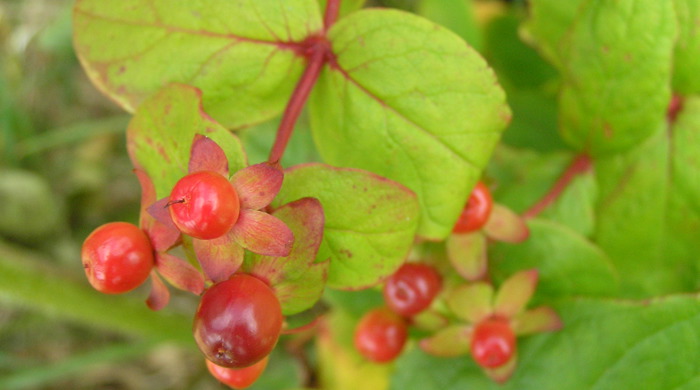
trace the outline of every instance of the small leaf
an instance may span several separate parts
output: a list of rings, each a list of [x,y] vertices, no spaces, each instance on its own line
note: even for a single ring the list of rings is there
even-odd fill
[[[190,264],[175,256],[165,253],[158,253],[156,256],[156,267],[158,271],[170,284],[179,289],[191,292],[196,295],[200,295],[204,289],[204,280],[201,273]]]
[[[239,269],[244,260],[244,249],[235,241],[231,232],[221,237],[210,240],[192,239],[193,246],[197,259],[201,266],[207,278],[215,282],[220,282],[227,279]]]
[[[238,220],[231,231],[233,239],[244,248],[258,254],[270,256],[288,256],[294,242],[294,236],[292,232],[283,222],[269,214],[259,211],[244,209],[240,212]]]
[[[152,182],[145,172],[141,170],[135,169],[134,172],[138,179],[142,189],[140,216],[140,227],[145,230],[150,240],[154,250],[158,252],[166,251],[178,243],[181,236],[180,231],[176,228],[167,212],[162,210],[164,203],[159,204],[161,209],[158,209],[159,206],[154,206],[155,199],[155,189]],[[156,212],[156,218],[152,212]],[[168,198],[163,198],[166,202]]]
[[[533,295],[537,285],[538,279],[538,274],[536,270],[520,271],[508,278],[500,287],[496,295],[494,302],[494,313],[503,316],[507,318],[511,318],[524,310],[527,304]]]
[[[284,175],[279,166],[274,166],[266,162],[247,167],[235,173],[231,179],[231,181],[237,192],[241,203],[241,207],[247,209],[258,210],[270,204],[270,203],[278,193],[283,183]]]
[[[486,236],[480,231],[463,234],[453,234],[449,236],[446,243],[447,255],[450,262],[459,275],[469,281],[474,281],[482,279],[486,274],[488,266]]]
[[[324,214],[319,201],[312,198],[304,198],[285,205],[274,211],[273,215],[278,218],[288,226],[294,235],[294,244],[288,257],[271,257],[256,255],[246,261],[244,267],[245,271],[266,280],[273,288],[282,305],[283,314],[289,315],[298,313],[309,308],[320,298],[324,288],[329,263],[327,260],[319,263],[315,262],[317,253],[323,238]]]
[[[483,229],[485,234],[490,238],[494,240],[511,243],[519,243],[525,240],[529,237],[529,230],[523,218],[505,206],[498,204],[494,204],[490,215]]]
[[[154,269],[151,273],[151,289],[149,295],[146,302],[149,308],[155,311],[163,309],[168,303],[170,299],[170,293],[167,287],[160,278]]]
[[[323,260],[331,258],[327,284],[334,288],[357,289],[378,283],[381,279],[395,272],[404,261],[412,246],[418,217],[418,204],[414,194],[402,185],[368,172],[354,169],[340,169],[321,164],[306,164],[286,170],[284,186],[273,203],[274,207],[305,197],[315,197],[321,202],[325,216],[324,238],[317,258]]]
[[[188,166],[188,173],[193,173],[201,171],[209,171],[218,173],[226,177],[229,175],[228,162],[224,151],[211,139],[200,134],[196,134],[193,141]]]
[[[560,330],[563,326],[563,322],[557,313],[550,307],[541,306],[536,308],[524,311],[512,319],[511,323],[514,330],[517,335],[526,335],[534,333],[546,332]]]
[[[499,384],[504,384],[513,374],[516,368],[518,358],[517,353],[514,353],[510,360],[504,365],[499,367],[493,368],[484,368],[484,373],[488,376],[495,382]]]
[[[246,155],[238,138],[202,111],[201,105],[201,91],[189,86],[174,84],[166,87],[140,105],[131,121],[127,130],[127,149],[132,162],[136,168],[146,172],[155,186],[157,199],[168,196],[177,181],[187,174],[191,148],[195,134],[201,134],[210,138],[224,150],[231,171],[239,170],[246,166]]]
[[[493,72],[479,55],[454,33],[425,19],[409,13],[387,9],[364,9],[342,18],[328,32],[336,61],[323,70],[309,100],[310,119],[315,142],[324,161],[332,165],[365,169],[405,185],[417,194],[421,213],[418,235],[441,241],[449,235],[471,189],[479,178],[511,115],[504,94]]]
[[[454,325],[438,331],[429,338],[422,339],[419,343],[420,348],[427,353],[439,357],[455,357],[468,354],[470,351],[471,337],[473,329],[471,326],[458,325]]]
[[[429,308],[411,317],[411,325],[421,330],[429,331],[434,332],[439,330],[445,327],[449,324],[449,319],[437,311]]]
[[[484,282],[476,282],[478,283],[466,284],[457,287],[448,295],[447,304],[451,311],[458,317],[471,323],[477,323],[493,314],[493,299],[494,291],[492,286]]]

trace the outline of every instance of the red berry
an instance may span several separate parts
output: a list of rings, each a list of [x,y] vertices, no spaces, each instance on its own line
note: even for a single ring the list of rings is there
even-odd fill
[[[354,336],[354,343],[356,348],[363,356],[372,361],[381,363],[392,361],[400,355],[408,336],[407,326],[403,318],[386,308],[379,308],[370,311],[365,314],[357,325]]]
[[[98,291],[109,294],[115,294],[127,292],[141,285],[148,277],[154,265],[154,256],[150,241],[146,234],[138,227],[132,224],[124,222],[111,222],[103,225],[94,230],[83,243],[81,255],[83,266],[90,284]]]
[[[251,366],[238,369],[219,366],[208,360],[206,360],[206,364],[209,371],[216,379],[234,389],[243,389],[252,385],[260,376],[266,367],[269,359],[266,357]]]
[[[433,267],[426,264],[406,263],[396,272],[386,280],[383,290],[384,299],[391,310],[403,316],[410,317],[420,312],[429,307],[435,297],[439,292],[441,288],[441,279],[439,274]]]
[[[186,234],[199,239],[212,239],[222,236],[230,230],[238,219],[240,208],[240,203],[238,195],[233,186],[223,175],[214,172],[202,171],[186,175],[176,183],[171,193],[168,204],[171,217],[178,229]]]
[[[466,205],[453,229],[453,233],[465,233],[475,231],[481,229],[486,223],[490,215],[492,209],[493,203],[492,197],[487,186],[480,181],[473,190],[468,200]]]
[[[488,368],[496,368],[504,365],[512,358],[516,351],[516,337],[511,327],[506,320],[490,318],[480,322],[475,328],[472,335],[471,348],[471,354],[474,359],[480,366]]]
[[[242,368],[252,365],[267,356],[273,349],[280,335],[283,319],[280,303],[273,291],[266,283],[255,277],[245,274],[235,274],[229,279],[214,285],[203,294],[194,321],[194,339],[208,360],[220,366],[232,368]]]

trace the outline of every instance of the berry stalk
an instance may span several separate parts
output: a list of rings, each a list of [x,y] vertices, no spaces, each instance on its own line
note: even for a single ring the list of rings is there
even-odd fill
[[[333,24],[334,24],[338,17],[340,6],[341,0],[328,0],[327,3],[324,18],[324,27],[327,32]]]
[[[576,157],[558,179],[547,193],[535,204],[529,209],[523,213],[523,217],[527,219],[534,218],[542,212],[559,198],[563,192],[577,176],[590,170],[592,166],[592,160],[588,155],[582,154]]]

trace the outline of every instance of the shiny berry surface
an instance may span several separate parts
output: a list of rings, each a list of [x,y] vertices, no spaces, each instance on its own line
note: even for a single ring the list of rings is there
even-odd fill
[[[499,319],[488,319],[481,322],[476,326],[472,335],[471,348],[471,354],[474,359],[480,366],[488,368],[495,368],[503,366],[514,356],[516,349],[516,337],[511,327],[507,321]]]
[[[388,278],[385,283],[383,289],[384,300],[391,310],[403,316],[408,317],[415,315],[429,307],[435,297],[441,291],[441,277],[433,267],[426,264],[410,263],[406,263],[400,267],[398,271]]]
[[[248,367],[266,357],[273,349],[280,335],[283,319],[280,303],[273,291],[266,283],[255,277],[244,274],[236,274],[229,279],[214,285],[203,294],[195,316],[193,329],[195,341],[208,360],[220,366],[232,368]]]
[[[467,233],[481,229],[486,223],[492,210],[493,202],[491,194],[487,186],[483,183],[479,181],[473,190],[468,200],[466,205],[453,229],[453,233]]]
[[[124,222],[112,222],[101,226],[94,230],[85,240],[82,247],[81,256],[84,269],[89,282],[98,291],[109,294],[115,294],[127,292],[141,285],[148,277],[154,265],[154,254],[148,237],[140,228],[132,224]]]
[[[206,359],[206,363],[209,373],[219,381],[234,389],[244,389],[250,386],[261,376],[267,365],[269,358],[267,357],[250,366],[240,369],[223,367],[217,365]]]
[[[230,230],[238,219],[240,208],[239,198],[232,184],[223,176],[214,172],[202,171],[187,175],[178,181],[171,192],[168,205],[171,218],[179,230],[186,234],[199,239],[212,239],[222,236]]]
[[[388,362],[397,358],[400,354],[406,342],[408,334],[407,327],[405,320],[397,314],[386,308],[380,308],[369,311],[365,314],[357,325],[354,336],[354,343],[356,348],[363,356],[369,360],[380,363]]]

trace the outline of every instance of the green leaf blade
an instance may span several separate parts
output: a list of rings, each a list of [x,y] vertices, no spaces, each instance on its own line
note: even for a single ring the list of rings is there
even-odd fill
[[[79,0],[74,9],[74,41],[77,53],[90,78],[100,89],[128,111],[134,111],[141,102],[160,88],[171,82],[189,83],[204,90],[206,110],[227,126],[238,127],[263,121],[281,112],[298,76],[302,72],[303,60],[294,51],[295,43],[321,30],[321,18],[317,3],[313,0],[295,0],[280,2],[273,0],[256,1],[246,0],[202,2],[183,2],[131,0],[127,2],[116,0]]]
[[[338,22],[328,33],[337,61],[323,71],[310,100],[311,123],[315,141],[324,160],[330,164],[366,169],[406,185],[417,193],[423,213],[418,234],[433,239],[442,239],[448,235],[471,189],[477,180],[510,116],[503,92],[497,84],[493,73],[480,56],[454,34],[424,19],[395,10],[363,10],[352,14]]]
[[[700,73],[700,25],[698,21],[700,18],[700,3],[693,0],[674,0],[679,27],[679,36],[676,44],[674,56],[674,64],[673,85],[674,91],[684,94],[696,94],[700,93],[700,78],[696,76]]]
[[[414,194],[399,184],[366,172],[354,169],[339,169],[320,164],[307,164],[287,170],[282,189],[273,203],[274,207],[306,197],[314,197],[320,200],[325,214],[324,238],[317,259],[331,258],[328,273],[328,285],[333,288],[356,289],[376,284],[380,279],[392,273],[402,264],[412,245],[418,218],[418,206]]]

